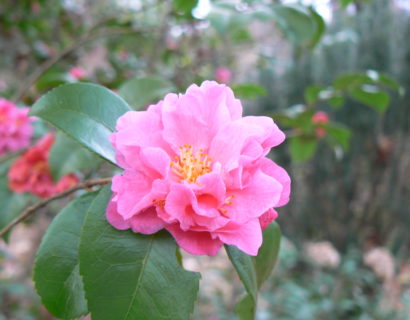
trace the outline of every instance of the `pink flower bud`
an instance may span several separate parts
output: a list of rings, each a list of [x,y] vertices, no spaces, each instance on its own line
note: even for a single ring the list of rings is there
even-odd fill
[[[224,83],[226,84],[230,82],[232,74],[230,69],[225,67],[217,67],[215,71],[215,80],[220,83]]]
[[[318,111],[320,112],[316,112],[312,117],[312,123],[320,125],[329,123],[329,117],[327,113],[322,111]],[[323,137],[325,136],[327,132],[326,128],[318,127],[316,128],[315,129],[316,135],[319,137]]]

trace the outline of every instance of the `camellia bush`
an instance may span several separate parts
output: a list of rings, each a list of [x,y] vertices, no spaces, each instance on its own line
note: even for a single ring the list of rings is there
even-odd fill
[[[14,37],[32,49],[28,55],[25,48],[5,44],[5,50],[20,64],[15,79],[0,89],[0,103],[0,235],[7,241],[11,230],[19,223],[29,221],[42,207],[50,208],[53,218],[43,237],[34,261],[33,276],[36,290],[45,308],[56,318],[73,319],[88,315],[94,320],[167,319],[171,320],[188,319],[194,311],[201,275],[184,269],[182,250],[188,254],[214,256],[224,249],[244,286],[244,294],[238,300],[235,310],[241,320],[255,320],[259,289],[273,271],[278,255],[281,236],[276,209],[289,203],[291,180],[286,170],[275,162],[275,148],[285,141],[290,160],[294,163],[307,161],[316,155],[322,142],[333,149],[338,158],[347,151],[352,133],[348,127],[335,121],[333,112],[353,101],[371,108],[383,117],[390,104],[390,92],[401,92],[400,86],[385,74],[371,69],[338,75],[333,83],[309,85],[300,104],[266,110],[266,116],[243,116],[242,103],[255,105],[272,89],[270,84],[259,85],[255,77],[239,76],[243,57],[230,54],[257,48],[252,29],[274,31],[274,37],[284,37],[298,59],[318,45],[326,30],[325,20],[311,7],[288,5],[275,1],[213,1],[207,18],[194,19],[192,12],[198,1],[143,1],[143,6],[134,12],[115,7],[113,16],[107,15],[91,24],[87,20],[89,14],[63,1],[38,0],[16,9],[13,1],[4,1],[0,22],[5,31],[4,44]],[[243,70],[268,70],[271,51],[261,48],[257,62]],[[88,71],[83,67],[94,60],[101,48],[106,48],[105,68]],[[98,39],[102,41],[95,48],[90,45]],[[344,8],[352,1],[339,1]],[[75,65],[85,53],[87,59]],[[216,81],[203,81],[212,75]]]
[[[57,214],[44,236],[36,256],[33,276],[36,288],[46,308],[57,317],[68,320],[90,313],[93,319],[188,319],[193,310],[199,286],[200,273],[184,271],[180,248],[193,255],[216,255],[223,246],[244,285],[246,293],[236,307],[241,319],[254,319],[258,289],[271,273],[277,257],[280,240],[280,229],[274,221],[278,215],[275,209],[289,202],[291,180],[286,171],[266,156],[272,148],[283,142],[285,135],[269,116],[242,116],[242,105],[228,86],[205,80],[200,86],[191,85],[184,94],[169,93],[156,104],[150,105],[146,111],[133,111],[120,96],[101,86],[88,83],[66,84],[51,90],[33,105],[29,114],[5,101],[5,119],[10,122],[16,116],[15,126],[4,147],[14,151],[14,146],[27,146],[27,135],[36,116],[59,129],[59,133],[48,133],[15,160],[8,171],[8,187],[15,193],[28,192],[44,199],[25,210],[2,231],[2,236],[17,223],[27,218],[36,210],[52,201],[73,194],[77,196]],[[109,163],[108,176],[82,180],[74,172],[96,164],[95,155]],[[88,159],[72,163],[72,156]]]

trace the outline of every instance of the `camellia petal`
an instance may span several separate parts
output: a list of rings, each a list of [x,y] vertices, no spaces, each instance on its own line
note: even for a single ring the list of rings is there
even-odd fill
[[[177,224],[167,225],[166,229],[172,234],[179,246],[189,253],[197,255],[207,255],[212,256],[216,255],[224,243],[218,239],[213,239],[209,232],[183,231]]]

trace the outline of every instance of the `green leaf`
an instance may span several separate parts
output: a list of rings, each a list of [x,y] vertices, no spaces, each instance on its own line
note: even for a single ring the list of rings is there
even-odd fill
[[[241,320],[252,320],[255,318],[257,297],[258,289],[271,273],[275,265],[278,256],[280,245],[280,239],[281,235],[279,226],[274,222],[263,231],[263,243],[256,257],[252,257],[244,253],[235,247],[224,245],[230,259],[246,289],[246,293],[236,305],[235,310]]]
[[[245,294],[236,305],[235,307],[235,311],[239,317],[240,320],[254,320],[256,312],[256,306],[255,302],[249,294]]]
[[[345,98],[342,96],[335,96],[328,99],[328,104],[329,102],[330,106],[336,109],[341,107],[344,103],[345,102]]]
[[[272,272],[277,260],[279,252],[280,247],[281,233],[279,226],[274,221],[263,231],[263,241],[262,245],[259,250],[258,255],[254,259],[256,271],[258,288],[266,281]]]
[[[331,138],[339,144],[345,149],[348,149],[351,135],[351,131],[347,128],[341,125],[333,123],[329,123],[324,126],[324,129],[325,127],[329,137]]]
[[[373,108],[377,111],[383,113],[387,108],[390,102],[390,98],[388,94],[382,91],[379,91],[377,87],[368,85],[363,86],[363,87],[350,90],[350,94],[353,98],[366,105]]]
[[[115,229],[106,221],[105,214],[106,207],[111,195],[110,189],[106,187],[100,193],[93,203],[86,217],[82,232],[80,244],[80,272],[83,278],[89,309],[93,319],[104,320],[149,320],[153,319],[172,320],[187,320],[192,312],[199,285],[199,274],[186,271],[178,264],[176,256],[176,244],[172,237],[166,232],[160,232],[153,235],[136,234],[128,230],[122,231]]]
[[[198,2],[197,0],[173,0],[173,5],[175,10],[184,14],[190,14],[193,9],[194,9]]]
[[[295,43],[303,43],[307,42],[312,39],[315,34],[315,23],[310,15],[299,7],[291,6],[280,5],[274,7],[273,11],[279,28],[284,32],[288,39]]]
[[[257,296],[257,278],[254,263],[251,256],[248,255],[236,247],[234,246],[224,245],[230,260],[235,268],[246,290],[256,302]]]
[[[66,73],[61,72],[57,71],[50,71],[40,77],[36,82],[36,89],[41,92],[46,90],[57,86],[68,82],[67,76]]]
[[[149,103],[153,103],[160,99],[162,99],[164,95],[175,90],[175,87],[169,82],[159,78],[151,77],[147,77],[143,78],[137,78],[126,81],[119,89],[118,93],[122,97],[135,109],[141,109]]]
[[[50,150],[49,161],[51,173],[54,181],[59,181],[64,175],[81,170],[94,168],[100,163],[99,158],[76,142],[64,134],[60,132],[56,135],[55,142]]]
[[[255,84],[240,84],[232,87],[232,91],[233,90],[236,97],[243,99],[253,99],[267,94],[267,92],[265,88],[259,85]]]
[[[300,162],[305,161],[309,159],[315,154],[317,147],[317,142],[315,138],[310,138],[302,136],[296,136],[290,138],[290,153],[291,157],[294,162]]]
[[[31,108],[30,115],[37,116],[50,123],[87,148],[109,161],[115,164],[115,158],[113,148],[109,141],[109,135],[114,131],[116,122],[119,117],[130,109],[126,102],[120,97],[104,87],[88,83],[74,83],[60,86],[50,91],[39,99]]]
[[[84,195],[67,205],[54,219],[43,238],[35,260],[34,273],[33,277],[37,291],[41,298],[43,303],[50,313],[57,317],[65,319],[72,319],[88,313],[87,304],[85,297],[82,279],[79,273],[78,252],[81,230],[84,221],[85,215],[90,206],[97,196],[98,192],[92,192]]]
[[[372,79],[365,74],[361,73],[348,73],[338,77],[334,80],[334,87],[335,89],[344,90],[357,87],[367,83],[373,83]]]
[[[233,265],[241,280],[244,285],[246,291],[246,295],[237,303],[236,311],[239,316],[241,320],[253,320],[255,316],[257,297],[258,286],[257,281],[257,276],[254,263],[253,258],[237,248],[238,247],[225,245],[225,249],[227,253],[229,258]]]
[[[317,13],[318,12],[312,8],[314,7],[309,7],[309,12],[312,18],[315,23],[315,32],[311,40],[310,39],[309,47],[312,49],[317,45],[322,37],[326,30],[326,25],[324,20],[321,15]]]
[[[321,91],[325,90],[326,89],[322,86],[311,86],[307,88],[306,88],[304,93],[305,101],[306,101],[308,105],[312,105],[316,103],[317,103],[320,98],[319,95]]]

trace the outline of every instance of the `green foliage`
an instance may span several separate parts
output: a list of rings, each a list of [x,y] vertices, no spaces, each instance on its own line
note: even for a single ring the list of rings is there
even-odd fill
[[[263,231],[263,241],[262,245],[259,250],[258,255],[254,259],[256,271],[258,288],[267,280],[272,273],[279,255],[281,240],[281,233],[280,228],[278,224],[273,222]]]
[[[307,160],[311,158],[315,154],[317,147],[317,143],[318,145],[317,139],[313,137],[296,136],[290,138],[290,142],[289,148],[291,157],[293,161],[298,162],[302,162]]]
[[[282,6],[277,6],[273,8],[274,14],[279,27],[293,43],[307,43],[315,36],[316,38],[315,29],[315,22],[311,18],[308,12],[305,11],[302,7]]]
[[[85,83],[77,83],[63,85],[49,92],[36,102],[33,106],[30,113],[32,115],[37,116],[50,123],[87,148],[110,162],[115,163],[114,151],[109,140],[109,134],[114,131],[117,118],[130,109],[126,102],[122,98],[105,88],[97,85]]]
[[[236,97],[242,99],[253,99],[262,96],[266,94],[266,89],[263,87],[259,85],[255,84],[240,84],[232,87],[232,91],[233,90]]]
[[[193,306],[199,286],[200,275],[183,270],[177,262],[176,253],[176,245],[173,239],[169,234],[162,232],[149,236],[115,229],[106,221],[105,214],[106,206],[111,195],[111,190],[107,187],[100,192],[88,211],[82,231],[80,243],[80,273],[83,278],[89,309],[93,318],[101,320],[144,319],[148,320],[153,319],[186,320],[193,311]]]
[[[56,135],[55,141],[50,151],[49,160],[50,170],[54,181],[59,181],[64,175],[85,169],[92,169],[99,165],[100,161],[98,157],[64,134],[60,132]]]
[[[79,273],[78,248],[81,231],[86,213],[95,199],[98,193],[87,193],[70,203],[58,214],[49,227],[43,239],[36,256],[33,279],[36,285],[37,292],[41,297],[44,305],[54,316],[64,319],[69,319],[76,318],[88,313],[82,279]]]
[[[155,103],[159,99],[163,98],[166,93],[173,92],[176,88],[169,82],[160,78],[148,77],[144,78],[137,78],[129,80],[123,83],[120,87],[118,91],[119,95],[125,99],[128,103],[132,107],[137,110],[142,109],[149,103]]]
[[[274,222],[266,228],[263,233],[263,243],[256,257],[249,256],[233,246],[224,245],[230,260],[244,285],[246,293],[239,301],[236,306],[235,310],[241,320],[255,320],[258,290],[263,283],[270,275],[276,263],[279,251],[281,234],[279,226]]]

